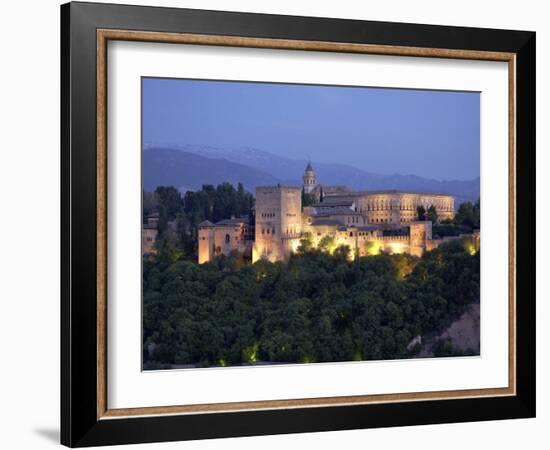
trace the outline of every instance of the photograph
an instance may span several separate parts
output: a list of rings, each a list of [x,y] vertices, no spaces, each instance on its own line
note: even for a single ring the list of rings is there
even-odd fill
[[[158,370],[324,363],[341,363],[445,357],[480,357],[480,92],[211,80],[143,77],[141,81],[142,191],[142,370]]]
[[[22,355],[43,355],[46,379],[37,384],[50,398],[45,423],[29,418],[38,440],[55,433],[51,420],[59,420],[57,440],[68,447],[169,443],[223,439],[245,447],[307,447],[319,436],[319,449],[365,442],[425,447],[424,429],[461,449],[499,441],[501,447],[517,448],[541,432],[537,379],[537,257],[546,254],[536,239],[537,200],[537,44],[541,18],[517,8],[479,10],[474,19],[467,7],[444,13],[431,6],[392,8],[337,7],[321,10],[292,3],[258,7],[257,2],[228,11],[221,5],[178,4],[143,5],[73,2],[60,5],[57,20],[34,14],[56,29],[49,34],[61,63],[50,88],[35,80],[7,90],[25,114],[35,111],[21,100],[21,93],[61,94],[33,124],[37,132],[17,131],[11,149],[25,136],[42,143],[6,153],[21,158],[36,198],[44,186],[32,172],[58,182],[59,212],[49,200],[34,202],[47,228],[59,220],[59,237],[39,240],[59,247],[58,273],[44,272],[59,288],[59,309],[46,304],[33,316],[54,330],[60,358],[52,358],[45,328],[31,322],[32,333],[10,332],[47,350],[26,352],[6,341]],[[28,253],[15,249],[5,254],[20,256],[24,278],[11,280],[18,294],[45,283],[30,276]],[[60,140],[60,159],[44,152],[47,132]],[[28,203],[18,194],[9,216],[28,218]],[[48,34],[41,24],[39,39],[17,55],[49,55],[37,49]],[[24,219],[15,236],[35,236],[36,220]],[[36,76],[36,58],[26,58],[23,72]],[[9,164],[13,186],[21,186],[21,171]],[[53,124],[52,104],[59,106],[59,126]],[[14,410],[25,404],[14,390]],[[27,148],[35,149],[41,160],[29,159]],[[21,441],[20,427],[14,427],[13,442]],[[20,238],[5,241],[20,247]],[[448,439],[451,426],[460,431]]]

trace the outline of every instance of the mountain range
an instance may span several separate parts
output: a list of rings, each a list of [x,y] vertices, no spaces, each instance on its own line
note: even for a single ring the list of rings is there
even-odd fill
[[[200,189],[203,184],[217,184],[227,181],[235,185],[241,181],[247,190],[254,192],[256,186],[277,184],[300,185],[307,161],[286,158],[258,149],[247,147],[229,149],[202,145],[145,147],[143,154],[143,188],[150,192],[160,185],[173,185],[181,191]],[[474,201],[479,198],[480,188],[480,177],[470,180],[448,180],[444,181],[411,175],[394,174],[390,175],[373,173],[343,164],[328,164],[311,161],[319,183],[334,185],[345,185],[355,190],[388,190],[392,189],[425,192],[435,192],[455,195],[457,205],[465,201]]]

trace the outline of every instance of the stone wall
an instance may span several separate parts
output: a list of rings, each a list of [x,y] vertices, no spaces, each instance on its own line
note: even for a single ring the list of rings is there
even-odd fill
[[[450,195],[410,193],[378,193],[367,192],[356,194],[356,201],[358,211],[367,218],[367,222],[371,224],[390,223],[401,225],[410,223],[417,220],[417,207],[423,206],[427,212],[429,207],[433,205],[436,209],[439,221],[454,218],[454,198]]]
[[[156,245],[155,247],[158,232],[156,228],[143,228],[142,233],[142,251],[143,255],[153,255],[157,253]]]
[[[217,256],[223,255],[228,256],[231,252],[235,250],[247,256],[251,249],[251,243],[247,238],[247,225],[244,223],[222,225],[206,224],[199,226],[198,241],[198,262],[201,264],[211,261]]]
[[[432,240],[432,225],[431,221],[417,221],[410,224],[410,246],[409,253],[414,256],[421,257],[426,250],[427,246],[427,241]]]
[[[301,189],[296,187],[275,186],[271,187],[257,187],[256,192],[256,215],[255,238],[252,257],[253,262],[262,258],[272,261],[286,260],[296,248],[302,233]]]

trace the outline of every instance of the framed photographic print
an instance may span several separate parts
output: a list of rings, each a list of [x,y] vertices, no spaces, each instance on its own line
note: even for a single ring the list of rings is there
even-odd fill
[[[530,32],[70,2],[61,8],[62,99],[62,315],[61,320],[62,388],[61,441],[68,447],[535,417],[535,33]]]

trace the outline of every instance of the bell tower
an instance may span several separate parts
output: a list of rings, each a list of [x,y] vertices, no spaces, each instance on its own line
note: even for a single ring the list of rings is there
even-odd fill
[[[304,192],[308,194],[312,192],[316,186],[316,179],[315,174],[312,167],[311,162],[308,162],[303,178],[303,188]]]

